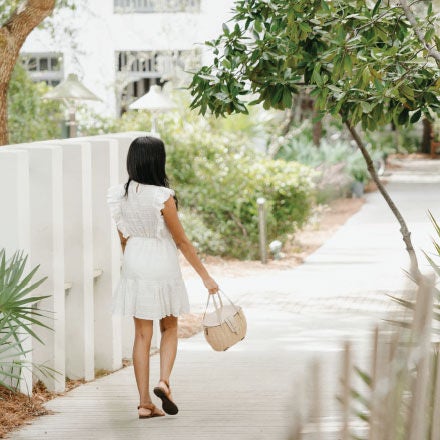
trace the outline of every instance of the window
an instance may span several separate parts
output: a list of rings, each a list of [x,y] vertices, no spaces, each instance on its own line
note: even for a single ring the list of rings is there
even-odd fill
[[[27,71],[34,82],[38,82],[43,81],[52,86],[56,86],[63,80],[64,76],[62,65],[63,55],[56,53],[22,53],[20,57],[22,64]]]
[[[144,51],[140,52],[132,51],[127,51],[117,52],[117,71],[129,74],[130,72],[137,77],[142,77],[159,78],[165,73],[176,67],[183,69],[185,68],[185,57],[190,51],[175,50],[173,51]]]
[[[165,13],[188,12],[200,12],[200,0],[114,0],[114,13]]]

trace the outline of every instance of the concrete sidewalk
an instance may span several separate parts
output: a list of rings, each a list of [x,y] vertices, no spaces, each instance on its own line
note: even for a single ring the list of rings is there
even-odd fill
[[[257,276],[219,280],[220,284],[233,300],[243,306],[248,320],[248,334],[244,341],[224,353],[212,352],[201,334],[187,340],[181,340],[172,380],[173,394],[180,410],[178,415],[155,419],[138,420],[136,407],[138,400],[133,367],[129,367],[81,386],[45,405],[56,413],[44,416],[6,437],[12,439],[207,439],[282,439],[286,440],[292,414],[291,404],[301,398],[311,359],[318,356],[324,362],[325,406],[325,440],[337,438],[338,410],[334,397],[337,391],[341,344],[344,339],[351,339],[361,364],[368,355],[368,347],[372,326],[388,313],[393,305],[386,297],[386,293],[402,293],[408,286],[402,271],[408,264],[396,222],[379,193],[369,194],[364,207],[302,265],[291,270],[269,271]],[[417,179],[417,173],[408,173],[408,178],[403,175],[391,176],[388,189],[408,221],[416,248],[431,249],[430,238],[432,232],[426,213],[429,208],[440,219],[440,194],[437,173]],[[190,279],[187,283],[193,311],[203,310],[205,303],[205,290],[198,279]],[[157,355],[151,358],[151,380],[154,385],[158,377],[159,359]],[[421,257],[421,266],[426,265]]]

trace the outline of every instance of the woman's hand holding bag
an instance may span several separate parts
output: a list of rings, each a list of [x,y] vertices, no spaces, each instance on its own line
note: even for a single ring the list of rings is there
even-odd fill
[[[215,294],[208,294],[208,298],[202,322],[204,331],[205,338],[214,350],[219,351],[224,351],[243,339],[246,335],[247,325],[245,316],[241,307],[234,304],[221,289]],[[206,313],[212,295],[215,310],[210,313]],[[227,298],[230,304],[224,305],[221,297],[220,292]],[[219,304],[214,296],[218,295]]]

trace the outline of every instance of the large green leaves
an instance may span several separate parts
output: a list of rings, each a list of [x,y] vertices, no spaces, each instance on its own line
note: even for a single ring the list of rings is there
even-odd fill
[[[39,267],[38,265],[26,275],[27,256],[18,251],[13,254],[10,259],[7,259],[5,250],[1,248],[0,253],[0,385],[12,388],[5,382],[6,378],[17,380],[17,385],[20,375],[15,370],[26,367],[26,363],[22,358],[30,351],[24,349],[23,342],[26,337],[32,336],[44,344],[40,337],[32,330],[32,325],[40,326],[53,330],[37,317],[47,317],[50,312],[35,308],[35,303],[51,295],[31,296],[30,294],[44,282],[46,277],[34,282],[33,279]],[[50,374],[55,371],[49,367],[32,364],[43,372]]]
[[[248,104],[262,103],[265,108],[283,109],[292,106],[292,96],[305,86],[311,93],[321,114],[340,115],[353,126],[360,121],[364,129],[373,130],[392,121],[396,124],[405,125],[422,117],[431,117],[431,112],[440,113],[440,103],[437,97],[440,83],[437,66],[430,61],[399,6],[388,7],[388,2],[359,0],[340,2],[320,0],[274,0],[270,2],[263,0],[240,0],[235,3],[235,14],[227,31],[207,44],[213,48],[215,57],[212,65],[203,67],[194,75],[190,88],[193,98],[191,106],[204,114],[209,108],[216,116],[245,111]],[[425,34],[434,39],[432,11],[428,10],[426,19],[418,23]]]

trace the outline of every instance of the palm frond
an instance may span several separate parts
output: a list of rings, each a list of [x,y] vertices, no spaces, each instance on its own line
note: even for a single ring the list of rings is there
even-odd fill
[[[430,265],[433,269],[437,275],[438,276],[440,276],[440,266],[434,262],[434,261],[424,250],[423,252],[424,254],[426,259],[427,259]]]
[[[28,258],[23,251],[17,251],[7,260],[5,249],[0,249],[0,384],[10,389],[4,379],[15,379],[19,381],[21,376],[14,373],[13,368],[26,368],[29,364],[46,375],[52,375],[59,372],[45,365],[39,365],[24,359],[31,350],[25,350],[23,344],[26,339],[31,336],[44,345],[44,341],[37,335],[36,327],[42,327],[52,330],[54,329],[40,319],[53,317],[53,311],[37,309],[36,303],[52,295],[30,296],[31,292],[43,284],[47,277],[34,281],[35,276],[40,266],[38,265],[25,274]]]

